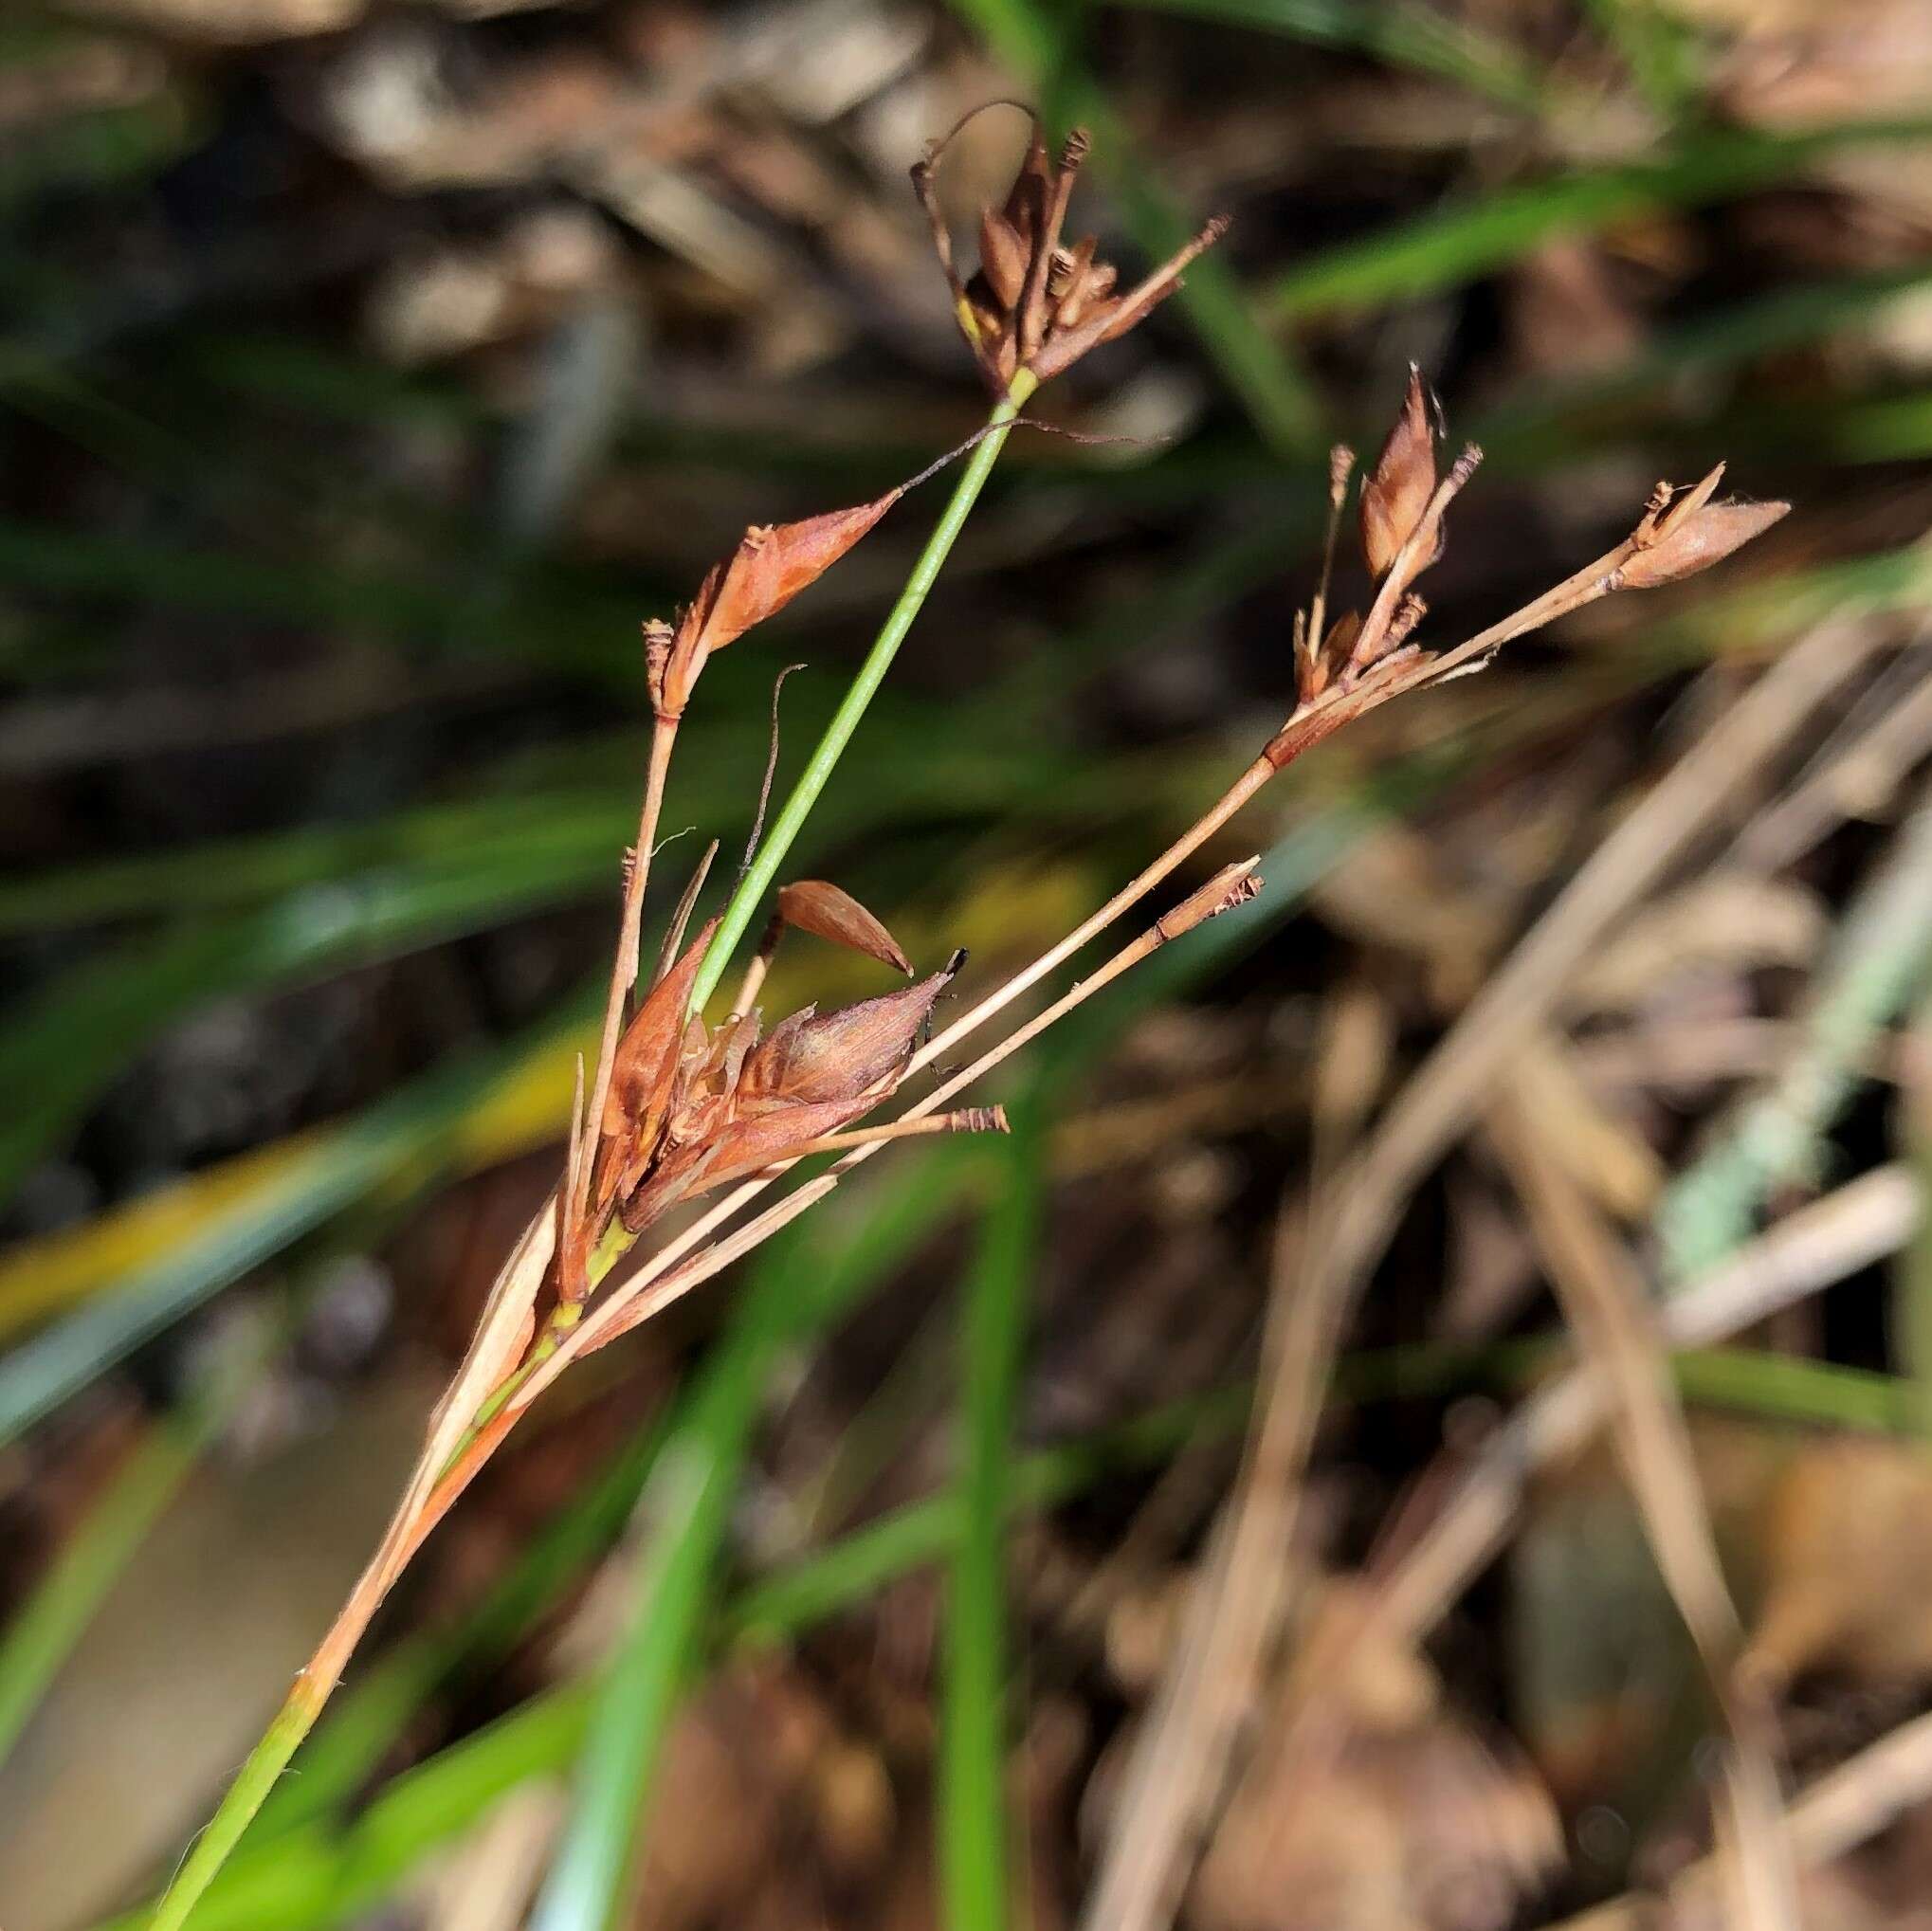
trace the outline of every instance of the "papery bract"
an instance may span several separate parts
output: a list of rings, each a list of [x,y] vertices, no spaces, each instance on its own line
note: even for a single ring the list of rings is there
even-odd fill
[[[777,896],[778,911],[786,925],[860,952],[909,976],[913,967],[884,924],[842,888],[826,881],[808,880],[782,886]]]

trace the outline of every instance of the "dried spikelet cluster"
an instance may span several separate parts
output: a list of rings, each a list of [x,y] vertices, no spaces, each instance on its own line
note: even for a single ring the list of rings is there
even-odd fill
[[[1022,372],[1034,383],[1061,373],[1096,345],[1126,334],[1178,287],[1181,271],[1226,231],[1227,221],[1218,217],[1132,290],[1118,293],[1118,269],[1097,256],[1098,238],[1090,233],[1064,246],[1063,234],[1073,188],[1091,143],[1085,130],[1076,128],[1066,137],[1057,162],[1050,161],[1043,129],[1028,109],[1032,130],[1027,154],[1003,206],[984,208],[979,220],[979,265],[964,282],[955,266],[950,232],[938,203],[934,174],[946,147],[983,107],[967,116],[911,170],[915,186],[931,223],[936,251],[950,286],[959,325],[991,391],[1005,396]]]
[[[1483,459],[1479,446],[1466,444],[1445,474],[1439,472],[1437,447],[1444,431],[1441,408],[1413,366],[1401,404],[1374,465],[1359,483],[1357,518],[1361,553],[1374,590],[1367,610],[1327,619],[1328,588],[1355,457],[1345,446],[1330,452],[1330,530],[1319,590],[1306,611],[1297,612],[1293,644],[1298,708],[1269,748],[1277,768],[1342,723],[1399,693],[1479,667],[1499,646],[1616,591],[1662,587],[1710,567],[1776,523],[1790,508],[1784,501],[1714,501],[1722,464],[1689,489],[1660,483],[1636,526],[1618,546],[1500,623],[1441,654],[1427,653],[1413,641],[1429,610],[1414,584],[1445,554],[1447,507],[1473,477]]]
[[[758,1011],[737,1011],[713,1029],[686,1011],[694,982],[718,921],[709,920],[641,1002],[618,1044],[596,1132],[588,1204],[560,1264],[566,1295],[585,1292],[590,1255],[614,1217],[633,1235],[675,1204],[725,1182],[800,1156],[894,1092],[936,1001],[954,977],[963,955],[916,986],[824,1015],[810,1006],[785,1019],[761,1040]],[[838,886],[810,880],[784,888],[779,920],[845,943],[907,972],[902,953],[876,920]],[[962,1129],[999,1126],[997,1112],[981,1109],[952,1117]]]

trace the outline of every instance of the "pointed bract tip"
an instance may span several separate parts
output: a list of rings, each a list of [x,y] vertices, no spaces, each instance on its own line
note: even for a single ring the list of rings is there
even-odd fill
[[[1792,506],[1785,501],[1749,501],[1734,498],[1702,503],[1685,514],[1668,511],[1646,542],[1640,526],[1639,546],[1615,574],[1620,587],[1640,589],[1659,587],[1689,577],[1718,563],[1782,519]]]
[[[824,880],[806,880],[783,886],[777,894],[777,915],[784,922],[805,932],[859,952],[911,977],[915,968],[883,923],[843,889]]]
[[[1362,481],[1358,507],[1359,531],[1364,560],[1373,577],[1383,577],[1422,521],[1436,485],[1435,439],[1426,387],[1418,368],[1413,364],[1403,399],[1371,472]]]

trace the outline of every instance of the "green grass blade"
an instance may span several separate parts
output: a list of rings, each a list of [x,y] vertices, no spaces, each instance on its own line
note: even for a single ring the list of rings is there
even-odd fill
[[[1504,104],[1536,114],[1545,106],[1551,86],[1545,76],[1504,41],[1418,0],[1127,0],[1135,9],[1265,31],[1303,42],[1372,55],[1389,64],[1454,82]]]
[[[1771,185],[1844,148],[1856,145],[1922,142],[1932,137],[1932,119],[1850,121],[1805,132],[1776,134],[1723,129],[1700,134],[1667,160],[1578,170],[1442,208],[1316,255],[1276,282],[1267,299],[1270,312],[1285,320],[1350,313],[1431,295],[1519,259],[1556,235],[1590,233],[1652,209],[1703,206]]]
[[[0,1358],[0,1445],[6,1444],[137,1346],[246,1272],[429,1151],[457,1125],[497,1081],[512,1074],[534,1042],[526,1040],[427,1075],[344,1126],[320,1138],[259,1189],[246,1193],[210,1217],[195,1236],[123,1284],[118,1291],[93,1302]],[[534,1039],[548,1041],[559,1025],[580,1025],[592,1008],[581,997],[536,1031]]]
[[[1726,1122],[1724,1133],[1671,1181],[1655,1209],[1654,1223],[1665,1282],[1673,1286],[1710,1268],[1746,1242],[1764,1203],[1780,1187],[1813,1180],[1827,1136],[1868,1074],[1863,1069],[1883,1029],[1923,998],[1932,974],[1932,794],[1923,792],[1884,857],[1861,882],[1833,935],[1831,952],[1814,977],[1795,1045],[1777,1076],[1748,1097]]]
[[[767,1248],[721,1341],[713,1349],[679,1412],[641,1511],[650,1524],[629,1631],[604,1680],[578,1775],[569,1826],[533,1921],[535,1931],[604,1931],[621,1913],[640,1824],[679,1696],[702,1650],[712,1614],[730,1516],[767,1383],[781,1352],[830,1324],[926,1230],[955,1196],[963,1156],[948,1147],[906,1174],[874,1224],[838,1254],[804,1230]]]
[[[65,1540],[54,1561],[0,1638],[0,1761],[9,1754],[53,1680],[115,1582],[198,1461],[221,1416],[217,1404],[204,1401],[180,1416],[155,1424],[129,1456],[105,1491]]]
[[[534,1931],[605,1931],[624,1915],[642,1805],[647,1801],[663,1739],[710,1609],[716,1560],[735,1497],[741,1447],[756,1417],[756,1404],[737,1389],[721,1399],[715,1381],[687,1429],[679,1431],[655,1470],[643,1503],[652,1521],[651,1558],[639,1578],[639,1600],[629,1633],[601,1684],[578,1771],[571,1818],[532,1922]]]
[[[1690,22],[1666,10],[1656,0],[1588,0],[1588,11],[1608,42],[1621,57],[1640,93],[1666,120],[1675,121],[1694,107],[1704,88],[1699,33]]]
[[[162,937],[131,940],[100,956],[11,1011],[0,1046],[0,1087],[14,1097],[0,1126],[0,1198],[73,1125],[110,1081],[171,1022],[215,998],[249,994],[439,941],[571,895],[583,884],[548,867],[540,839],[522,854],[501,847],[471,864],[444,865],[432,859],[403,871],[365,874],[353,887],[298,892],[254,911],[183,923]]]
[[[997,1183],[962,1303],[960,1538],[952,1566],[946,1611],[938,1776],[939,1870],[945,1920],[957,1931],[1002,1931],[1012,1894],[1005,1777],[1007,1641],[1006,1526],[1011,1507],[1012,1435],[1042,1212],[1044,1156],[1041,1106],[1033,1097],[1012,1108],[1012,1133],[998,1150]]]

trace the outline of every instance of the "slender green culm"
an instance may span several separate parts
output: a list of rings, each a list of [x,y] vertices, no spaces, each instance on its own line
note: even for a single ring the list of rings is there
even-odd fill
[[[1019,1107],[1012,1138],[1001,1147],[1000,1186],[988,1210],[978,1256],[966,1285],[961,1329],[962,1384],[961,1532],[951,1573],[946,1619],[939,1775],[939,1868],[944,1922],[954,1931],[999,1931],[1008,1922],[1012,1887],[1006,1787],[1006,1533],[1013,1479],[1012,1431],[1041,1210],[1041,1158],[1037,1102]]]
[[[185,1423],[159,1423],[135,1451],[73,1535],[0,1640],[0,1761],[5,1761],[55,1677],[110,1590],[196,1464],[208,1431],[197,1417]]]
[[[714,990],[760,905],[776,883],[778,871],[831,775],[939,575],[991,474],[1016,416],[1037,385],[1029,371],[1021,370],[989,419],[989,430],[973,449],[947,505],[845,696],[727,906],[699,973],[691,997],[691,1011],[700,1011]]]
[[[707,999],[851,738],[934,584],[988,479],[1012,424],[1037,384],[1022,370],[990,417],[990,430],[975,447],[934,532],[800,779],[731,901],[693,990],[694,1011]],[[319,1714],[331,1687],[301,1677],[282,1709],[247,1760],[155,1913],[149,1931],[180,1931],[194,1904],[228,1859]]]

